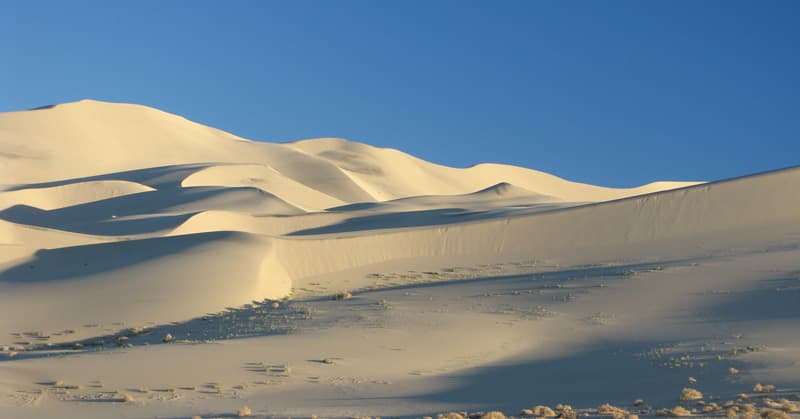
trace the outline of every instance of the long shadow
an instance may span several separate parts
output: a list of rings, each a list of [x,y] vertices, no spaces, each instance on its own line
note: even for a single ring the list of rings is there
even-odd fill
[[[312,319],[312,311],[307,304],[288,301],[275,302],[269,301],[261,301],[252,303],[240,308],[230,308],[220,313],[212,313],[182,322],[169,323],[147,328],[131,328],[116,333],[97,336],[54,344],[36,344],[29,351],[19,352],[15,358],[0,358],[0,362],[12,362],[16,360],[60,356],[66,356],[106,350],[116,350],[145,345],[166,344],[200,344],[235,339],[286,334],[296,330],[299,322]]]
[[[729,379],[726,373],[729,364],[725,362],[710,365],[701,370],[672,369],[659,366],[639,354],[654,346],[663,346],[666,342],[648,341],[627,341],[617,342],[609,341],[582,347],[564,348],[566,354],[545,359],[511,361],[500,365],[477,368],[449,377],[453,387],[430,394],[421,394],[413,399],[459,406],[479,406],[485,409],[496,409],[511,411],[540,404],[551,405],[579,400],[588,405],[579,407],[595,407],[607,403],[633,408],[632,404],[635,399],[642,398],[649,404],[658,407],[672,407],[679,404],[678,397],[682,388],[687,387],[687,375],[695,375],[705,388],[713,388],[719,393],[706,395],[731,395],[749,390],[747,386]]]
[[[228,232],[209,232],[188,235],[153,238],[59,248],[55,249],[43,249],[35,252],[34,259],[0,272],[0,282],[15,283],[34,283],[65,280],[97,274],[161,258],[167,258],[176,253],[216,240],[221,240],[238,233]]]
[[[44,210],[24,205],[16,205],[0,211],[0,219],[17,223],[88,234],[119,235],[142,234],[175,227],[201,210],[227,209],[225,202],[213,202],[214,198],[228,195],[238,199],[258,199],[267,193],[257,188],[249,187],[192,187],[169,190],[159,190],[143,192],[51,210]],[[151,217],[128,220],[116,218],[121,217],[143,216],[141,215],[154,215]],[[201,208],[193,208],[192,205],[204,200],[212,200]],[[172,211],[185,212],[181,214],[158,215],[158,213]]]
[[[493,282],[512,281],[511,287],[528,287],[530,283],[564,282],[589,278],[623,278],[683,261],[671,261],[664,263],[633,264],[620,266],[588,266],[569,269],[531,274],[516,274],[468,279],[456,279],[426,283],[388,287],[358,292],[352,300],[335,301],[329,296],[283,301],[255,301],[240,308],[229,308],[221,313],[215,313],[181,322],[160,325],[144,329],[128,329],[118,333],[102,335],[56,344],[35,344],[32,350],[20,352],[15,358],[0,358],[0,362],[13,362],[14,360],[78,354],[85,352],[124,348],[133,346],[172,343],[195,344],[224,340],[284,334],[300,329],[326,329],[338,324],[358,325],[368,328],[373,320],[379,324],[386,309],[367,298],[373,294],[456,285],[476,285]]]
[[[800,274],[758,281],[756,289],[732,292],[722,297],[723,301],[700,308],[699,316],[705,321],[709,322],[728,323],[740,322],[744,316],[747,321],[757,321],[800,320]]]
[[[508,217],[514,215],[522,215],[563,209],[563,206],[552,205],[552,206],[532,205],[496,209],[474,210],[462,208],[441,208],[426,210],[402,211],[351,217],[335,224],[295,231],[286,235],[290,236],[299,236],[351,232],[356,231],[442,225],[495,218]],[[356,208],[368,208],[370,204],[352,204]]]
[[[195,172],[214,165],[222,165],[226,163],[210,163],[200,163],[160,166],[149,168],[111,173],[100,175],[76,178],[47,182],[14,185],[7,189],[7,191],[34,188],[43,188],[61,186],[69,184],[93,181],[110,180],[119,180],[135,182],[147,185],[156,189],[180,187],[181,182],[187,177]]]

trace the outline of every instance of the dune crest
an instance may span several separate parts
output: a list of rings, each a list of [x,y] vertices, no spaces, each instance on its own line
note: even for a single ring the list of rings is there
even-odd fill
[[[333,137],[282,143],[253,142],[146,106],[82,101],[0,115],[0,306],[7,315],[0,318],[0,417],[102,417],[129,413],[138,417],[231,416],[229,400],[247,399],[258,415],[415,417],[440,409],[507,409],[568,400],[563,395],[578,394],[582,415],[596,415],[606,403],[629,403],[642,396],[655,406],[672,408],[689,375],[714,397],[739,394],[741,380],[753,376],[791,390],[800,375],[800,340],[791,331],[800,315],[795,299],[800,243],[800,166],[711,183],[661,181],[623,190],[573,182],[539,171],[497,163],[452,169],[401,152]],[[129,398],[98,390],[103,385],[136,393]],[[59,383],[64,374],[77,385]]]

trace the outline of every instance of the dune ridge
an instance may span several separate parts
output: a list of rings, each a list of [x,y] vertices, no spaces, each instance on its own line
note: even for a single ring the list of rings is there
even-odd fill
[[[431,163],[399,151],[335,138],[276,143],[250,141],[146,106],[83,101],[29,111],[0,113],[0,305],[10,315],[0,317],[0,397],[0,417],[75,417],[99,416],[152,417],[227,416],[243,397],[262,415],[354,417],[368,415],[416,417],[441,409],[517,409],[534,396],[561,403],[565,391],[577,397],[585,414],[599,414],[596,405],[647,396],[657,406],[672,407],[689,374],[713,397],[739,394],[747,380],[771,380],[787,391],[800,381],[800,342],[791,331],[800,315],[794,303],[800,246],[800,166],[708,183],[667,181],[620,189],[577,183],[535,170],[492,163],[457,169]],[[123,403],[94,387],[101,377],[110,388],[135,389],[138,401]],[[63,375],[91,385],[66,392],[54,385]],[[728,370],[744,371],[732,379]]]

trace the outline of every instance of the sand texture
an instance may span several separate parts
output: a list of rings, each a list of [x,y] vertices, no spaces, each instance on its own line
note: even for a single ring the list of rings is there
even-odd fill
[[[449,412],[543,416],[547,405],[554,414],[617,417],[662,415],[796,417],[800,391],[800,166],[710,183],[667,181],[622,190],[578,183],[534,170],[496,163],[452,169],[398,151],[335,138],[278,143],[252,141],[148,107],[85,100],[31,111],[0,113],[0,414],[0,418],[192,418],[233,417],[250,412],[253,417],[424,417]]]

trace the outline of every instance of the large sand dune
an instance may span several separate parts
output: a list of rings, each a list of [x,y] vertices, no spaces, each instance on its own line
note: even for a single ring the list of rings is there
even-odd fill
[[[421,416],[439,411],[504,409],[509,414],[538,403],[570,402],[587,413],[604,401],[628,406],[641,396],[655,407],[673,407],[689,375],[701,380],[696,386],[721,398],[749,390],[756,381],[771,381],[789,398],[800,384],[797,275],[800,270],[800,167],[709,183],[657,182],[626,190],[576,183],[534,170],[496,164],[451,169],[403,153],[339,139],[316,139],[283,144],[254,142],[144,106],[83,101],[36,110],[0,114],[0,304],[5,314],[0,319],[0,417],[160,417],[223,416],[248,403],[260,415],[307,416]],[[329,297],[346,290],[356,297],[336,302]],[[81,385],[80,389],[43,383],[59,380]],[[161,343],[167,332],[184,345]],[[122,404],[122,393],[130,393],[139,401]],[[732,377],[727,370],[734,365],[743,372]]]

